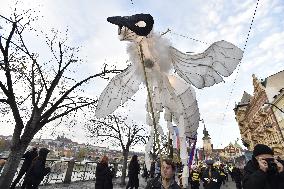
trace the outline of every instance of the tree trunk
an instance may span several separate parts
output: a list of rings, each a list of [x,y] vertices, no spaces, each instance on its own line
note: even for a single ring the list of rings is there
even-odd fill
[[[123,153],[123,163],[122,172],[121,181],[121,185],[125,185],[126,184],[125,179],[126,177],[127,163],[128,158],[129,150],[124,150]]]
[[[27,147],[27,145],[22,145],[12,150],[5,165],[2,173],[0,177],[0,188],[2,189],[7,188],[7,189],[9,188],[17,170],[18,166],[25,151]]]

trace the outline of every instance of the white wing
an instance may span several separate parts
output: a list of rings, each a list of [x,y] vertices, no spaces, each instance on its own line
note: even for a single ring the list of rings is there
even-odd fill
[[[96,116],[97,118],[101,118],[106,116],[114,112],[119,106],[123,104],[137,92],[141,83],[141,79],[139,79],[139,74],[137,74],[136,66],[130,65],[128,68],[121,73],[117,75],[113,78],[111,80],[105,89],[104,89],[99,98],[98,104],[96,110]]]
[[[175,92],[177,96],[177,104],[180,109],[179,111],[181,116],[182,115],[184,119],[185,131],[185,135],[188,137],[194,138],[197,132],[198,127],[199,125],[200,115],[195,92],[193,88],[194,87],[189,86],[180,79],[177,77],[173,76],[169,76],[169,79],[171,83],[175,90]],[[176,116],[178,115],[173,115]]]
[[[187,82],[193,85],[198,88],[202,88],[211,86],[217,83],[219,83],[223,80],[222,76],[226,77],[232,74],[235,69],[240,61],[243,55],[243,51],[234,45],[228,42],[222,40],[214,43],[206,50],[202,53],[193,55],[183,53],[173,47],[170,47],[171,52],[172,60],[176,73]]]
[[[185,135],[192,138],[196,135],[199,124],[199,122],[200,116],[196,98],[195,92],[192,86],[189,85],[177,77],[173,76],[168,76],[168,79],[164,79],[164,90],[162,90],[162,96],[163,96],[162,100],[163,106],[171,112],[175,121],[178,122],[180,116],[183,116],[184,120],[184,125]]]

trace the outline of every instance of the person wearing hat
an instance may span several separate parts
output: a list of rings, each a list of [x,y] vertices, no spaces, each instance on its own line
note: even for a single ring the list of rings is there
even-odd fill
[[[220,189],[221,185],[221,180],[220,173],[213,167],[214,161],[212,160],[208,160],[206,161],[207,167],[203,173],[202,176],[201,180],[203,181],[203,185],[204,189]]]
[[[50,167],[45,167],[45,166],[47,155],[47,154],[51,151],[46,148],[41,148],[39,151],[38,156],[33,160],[31,165],[29,169],[26,174],[24,181],[25,185],[23,184],[21,188],[24,189],[38,189],[38,187],[41,182],[44,178],[50,171],[51,170]]]
[[[283,165],[279,161],[274,158],[274,153],[272,149],[266,145],[262,144],[258,144],[254,147],[252,159],[246,165],[244,169],[244,173],[243,186],[244,189],[283,189],[284,183],[284,178]]]

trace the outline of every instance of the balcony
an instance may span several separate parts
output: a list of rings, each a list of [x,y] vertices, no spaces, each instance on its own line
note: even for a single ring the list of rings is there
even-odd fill
[[[256,135],[260,138],[264,138],[265,136],[265,134],[263,133],[257,133]]]
[[[262,109],[260,109],[258,113],[259,113],[259,116],[264,117],[266,117],[268,114]]]
[[[273,148],[283,149],[284,147],[284,145],[282,144],[277,143],[277,144],[272,145],[275,147]]]
[[[267,125],[262,126],[264,127],[266,132],[271,132],[269,133],[274,132],[274,129],[272,125],[267,124]]]
[[[259,125],[260,121],[258,120],[253,120],[252,124],[253,123],[255,125]]]
[[[249,124],[248,127],[253,130],[257,128],[258,124],[255,124],[253,121],[253,124]]]

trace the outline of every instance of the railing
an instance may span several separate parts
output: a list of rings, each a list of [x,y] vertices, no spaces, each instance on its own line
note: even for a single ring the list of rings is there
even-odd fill
[[[44,185],[58,183],[68,183],[72,182],[81,181],[95,180],[95,172],[97,164],[97,162],[91,161],[83,162],[75,161],[69,160],[71,161],[65,161],[48,159],[46,162],[46,166],[51,168],[51,172],[47,175],[46,175],[40,185]],[[122,168],[122,164],[116,163],[109,163],[109,166],[113,168],[115,172],[115,177],[117,177],[121,176]],[[22,165],[23,161],[22,160],[13,179],[15,179],[16,178],[20,169]],[[24,178],[24,175],[23,177],[20,181],[17,186],[21,186],[23,182]]]

